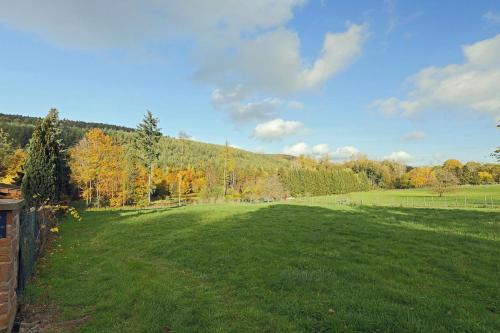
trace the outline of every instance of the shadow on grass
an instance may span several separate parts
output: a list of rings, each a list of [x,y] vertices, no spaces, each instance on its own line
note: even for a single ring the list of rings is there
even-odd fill
[[[116,210],[84,213],[87,222],[72,225],[64,233],[67,259],[58,257],[61,269],[77,272],[82,262],[90,273],[79,284],[68,281],[64,291],[52,290],[59,302],[80,297],[86,302],[105,309],[105,314],[93,313],[97,318],[88,325],[110,325],[135,311],[134,327],[156,331],[166,323],[175,331],[258,331],[262,332],[297,331],[384,331],[388,332],[411,331],[494,331],[500,329],[499,286],[500,253],[498,213],[456,210],[379,207],[364,206],[351,209],[328,209],[323,207],[276,204],[252,206],[213,206],[141,211]],[[148,314],[159,309],[164,312],[153,320]],[[76,242],[80,242],[80,252],[70,249]],[[94,295],[105,294],[105,298],[87,296],[91,289]],[[121,300],[109,303],[114,295]],[[101,264],[96,256],[106,256]]]

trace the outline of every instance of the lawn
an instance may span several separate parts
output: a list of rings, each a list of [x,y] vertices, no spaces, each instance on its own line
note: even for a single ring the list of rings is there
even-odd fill
[[[39,265],[37,275],[28,288],[25,298],[27,303],[53,309],[55,322],[81,321],[68,331],[99,332],[496,332],[500,330],[500,215],[496,209],[435,209],[431,208],[279,204],[226,204],[193,206],[155,210],[112,210],[83,212],[83,222],[64,220],[59,237]]]

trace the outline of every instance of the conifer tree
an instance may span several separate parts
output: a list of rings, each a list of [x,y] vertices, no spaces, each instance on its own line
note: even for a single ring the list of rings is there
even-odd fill
[[[63,145],[60,125],[58,113],[57,109],[50,109],[48,115],[37,124],[35,128],[29,144],[28,154],[24,170],[24,176],[22,182],[22,191],[27,204],[38,206],[45,203],[53,203],[58,202],[67,191],[68,187],[69,169],[67,163],[67,159],[66,152]]]
[[[135,140],[135,146],[137,150],[138,156],[148,170],[148,187],[147,191],[148,195],[148,203],[151,203],[152,185],[153,169],[154,163],[159,159],[159,149],[158,144],[161,137],[161,133],[158,127],[158,119],[153,117],[152,113],[148,110],[142,121],[137,128]]]
[[[9,163],[9,160],[13,152],[11,141],[9,135],[0,128],[0,178],[3,177]]]

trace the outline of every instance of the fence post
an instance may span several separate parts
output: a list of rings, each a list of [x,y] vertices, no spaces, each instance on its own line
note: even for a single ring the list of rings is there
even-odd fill
[[[465,208],[467,208],[467,198],[468,197],[464,196],[464,200]]]

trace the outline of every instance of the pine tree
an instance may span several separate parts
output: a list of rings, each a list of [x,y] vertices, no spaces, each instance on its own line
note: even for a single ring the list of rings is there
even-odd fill
[[[158,127],[158,119],[153,117],[152,113],[148,110],[142,122],[138,125],[136,133],[135,144],[139,158],[147,169],[149,173],[148,178],[148,187],[147,191],[148,195],[148,203],[151,203],[152,183],[153,169],[154,163],[159,159],[159,149],[158,144],[161,137],[161,133]]]
[[[67,159],[66,152],[63,145],[60,125],[58,113],[57,109],[51,109],[46,117],[37,124],[35,128],[29,144],[28,154],[24,171],[25,173],[22,182],[22,191],[27,204],[38,206],[45,203],[53,203],[58,202],[68,189],[69,169],[67,163]]]
[[[9,161],[13,152],[11,141],[9,135],[0,128],[0,178],[4,176],[5,173],[9,163]]]

